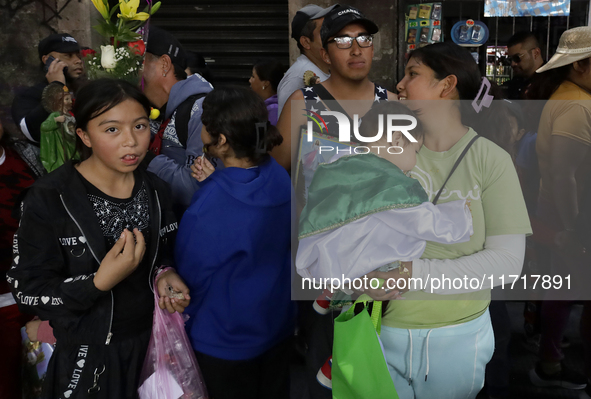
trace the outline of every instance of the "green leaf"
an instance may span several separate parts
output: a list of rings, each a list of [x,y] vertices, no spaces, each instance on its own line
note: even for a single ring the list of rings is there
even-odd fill
[[[100,21],[102,22],[97,25],[93,26],[93,27],[100,35],[105,37],[108,38],[112,37],[116,32],[116,29],[110,24],[104,21]]]
[[[153,5],[150,12],[150,15],[152,15],[158,11],[161,5],[161,2],[159,1]]]
[[[118,2],[111,10],[109,15],[111,18],[118,9],[119,9],[120,5]]]
[[[140,36],[127,28],[124,28],[117,36],[119,41],[128,42],[139,40]]]

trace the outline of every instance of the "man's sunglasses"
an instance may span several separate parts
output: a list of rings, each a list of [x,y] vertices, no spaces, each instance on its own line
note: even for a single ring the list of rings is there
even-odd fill
[[[352,47],[353,41],[357,41],[358,47],[364,48],[371,47],[373,43],[373,37],[368,34],[364,35],[360,35],[354,38],[355,37],[344,36],[336,37],[328,41],[327,43],[336,42],[337,48],[342,49],[348,49]]]
[[[525,54],[521,53],[523,54],[514,54],[514,55],[509,57],[509,60],[516,63],[517,64],[521,62],[524,57]],[[529,51],[531,50],[528,50],[525,52]]]

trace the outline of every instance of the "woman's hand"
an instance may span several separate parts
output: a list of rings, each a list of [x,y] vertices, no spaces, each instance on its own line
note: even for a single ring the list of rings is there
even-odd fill
[[[179,275],[172,269],[161,273],[157,278],[157,287],[160,298],[159,301],[159,307],[162,309],[166,309],[169,313],[173,313],[176,311],[182,313],[189,304],[190,302],[189,289]],[[169,287],[172,287],[173,291],[183,294],[184,299],[173,298],[169,297]]]
[[[204,156],[201,156],[194,160],[194,164],[190,167],[192,171],[191,176],[200,182],[204,181],[208,177],[215,171],[215,169],[208,159]]]
[[[93,280],[96,288],[102,291],[108,291],[132,273],[137,267],[141,261],[145,253],[146,248],[144,236],[136,227],[133,231],[133,233],[126,229],[122,233],[120,238],[106,255],[101,263],[99,268]]]
[[[371,283],[371,279],[381,279],[385,282],[378,288],[372,288],[371,285],[363,292],[368,295],[373,299],[379,301],[386,301],[399,299],[403,299],[402,294],[409,291],[409,280],[412,275],[412,262],[401,262],[402,267],[386,272],[373,271],[367,274],[367,278]]]

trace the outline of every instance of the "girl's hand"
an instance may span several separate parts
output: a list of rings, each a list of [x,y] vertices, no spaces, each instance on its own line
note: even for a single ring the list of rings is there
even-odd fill
[[[176,311],[182,313],[189,304],[190,302],[189,289],[179,275],[173,270],[168,270],[157,277],[157,287],[160,298],[159,301],[159,307],[162,309],[166,309],[169,313],[173,313]],[[182,293],[184,297],[183,299],[171,298],[168,295],[168,290],[170,286],[174,291]]]
[[[201,156],[194,160],[194,164],[190,167],[192,171],[191,176],[200,182],[204,181],[208,177],[215,171],[215,169],[208,159],[203,156]]]
[[[58,116],[54,118],[55,122],[64,123],[65,121],[65,116],[63,115],[59,115],[61,116]]]
[[[145,253],[146,248],[144,236],[136,227],[132,233],[126,229],[123,231],[120,238],[106,255],[101,264],[94,278],[94,283],[97,289],[104,291],[108,291],[132,273],[137,267],[141,261]]]

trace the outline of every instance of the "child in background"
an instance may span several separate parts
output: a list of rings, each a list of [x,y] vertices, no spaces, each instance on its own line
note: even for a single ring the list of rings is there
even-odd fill
[[[300,218],[299,238],[300,242],[296,259],[297,272],[304,277],[317,279],[330,278],[359,278],[376,269],[386,271],[398,268],[401,274],[405,273],[405,262],[419,258],[424,250],[427,240],[443,243],[467,242],[472,232],[472,222],[468,201],[460,200],[436,206],[428,200],[428,196],[418,181],[406,175],[416,164],[416,155],[422,144],[422,129],[418,122],[412,133],[417,142],[412,142],[401,132],[393,132],[392,141],[388,143],[386,133],[387,115],[414,115],[408,108],[398,102],[385,102],[375,106],[364,116],[359,133],[366,137],[374,137],[379,130],[379,118],[383,116],[383,137],[375,143],[366,143],[372,153],[353,155],[337,154],[330,163],[319,165],[309,188],[308,200]],[[314,303],[314,308],[321,314],[329,313],[329,309],[351,303],[340,294],[333,297],[333,289],[326,290]],[[317,380],[326,387],[331,388],[331,357],[317,373]],[[387,290],[395,295],[410,288]]]
[[[201,133],[205,153],[222,161],[226,169],[214,171],[210,168],[193,169],[196,178],[202,182],[180,224],[175,252],[179,272],[191,290],[193,301],[186,311],[190,317],[186,327],[210,396],[217,399],[272,399],[289,397],[289,372],[291,344],[295,326],[295,304],[291,300],[291,183],[288,174],[268,153],[283,141],[279,131],[268,120],[268,112],[262,99],[254,91],[243,88],[218,88],[209,93],[203,103],[203,129]],[[208,165],[208,161],[203,159],[202,165]]]
[[[79,92],[74,110],[77,117],[76,131],[81,154],[91,153],[79,163],[67,162],[59,169],[37,181],[29,190],[22,205],[22,217],[15,239],[15,257],[7,278],[20,309],[51,322],[57,345],[49,364],[43,390],[43,397],[87,398],[92,395],[98,398],[135,398],[139,376],[150,337],[154,304],[152,290],[154,279],[161,298],[159,306],[171,312],[182,312],[189,303],[188,289],[172,268],[157,268],[161,265],[172,265],[171,253],[176,225],[170,205],[168,186],[157,177],[138,168],[148,149],[150,134],[148,124],[149,102],[137,88],[127,82],[101,78],[90,83]],[[184,299],[171,299],[166,296],[169,286],[183,293]]]

